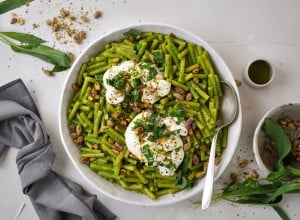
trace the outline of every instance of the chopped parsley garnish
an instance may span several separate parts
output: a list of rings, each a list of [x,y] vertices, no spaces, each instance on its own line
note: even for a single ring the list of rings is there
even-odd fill
[[[169,137],[178,133],[180,131],[178,130],[172,131],[168,131],[166,124],[163,123],[163,124],[158,123],[159,115],[154,113],[155,114],[152,114],[147,122],[141,119],[138,119],[134,121],[135,126],[132,128],[135,129],[139,127],[142,127],[144,131],[144,135],[146,133],[149,133],[148,141],[154,142],[160,138]]]
[[[129,72],[131,73],[125,72],[121,72],[116,75],[113,79],[107,79],[107,83],[116,89],[122,92],[125,96],[125,101],[130,102],[139,102],[141,99],[141,91],[140,87],[142,84],[141,80],[139,78],[131,77],[138,74],[136,72],[134,69]],[[125,84],[130,83],[131,87],[128,89],[127,85]]]
[[[140,79],[141,78],[132,78],[131,81],[131,86],[134,88],[138,88],[142,83]]]
[[[156,51],[152,53],[153,58],[158,67],[162,67],[164,64],[164,59],[163,55],[160,51]]]
[[[107,79],[107,83],[112,86],[118,90],[122,90],[121,91],[125,89],[126,83],[125,74],[122,72],[117,75],[117,76],[112,79]]]
[[[148,69],[149,71],[146,78],[147,78],[147,81],[149,81],[153,79],[154,77],[155,79],[155,77],[158,73],[156,69],[153,67],[149,67]]]
[[[148,145],[144,145],[142,149],[142,152],[146,158],[148,163],[148,166],[152,166],[154,162],[154,159],[152,154],[150,150],[150,146]]]
[[[127,38],[133,37],[135,39],[139,39],[141,34],[141,32],[135,29],[130,29],[130,30],[124,33],[124,36]]]
[[[167,114],[172,117],[177,117],[177,122],[175,123],[179,124],[186,119],[187,115],[185,108],[183,106],[179,106],[176,110],[174,108],[170,108],[167,110]]]

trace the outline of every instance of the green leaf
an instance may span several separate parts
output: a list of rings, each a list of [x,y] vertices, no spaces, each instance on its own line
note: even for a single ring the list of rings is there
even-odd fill
[[[19,7],[33,1],[34,0],[5,0],[0,2],[0,14],[2,14]]]
[[[141,33],[139,30],[134,29],[130,29],[130,30],[124,33],[124,35],[126,38],[133,37],[134,39],[138,39],[140,37]]]
[[[293,191],[298,190],[300,189],[300,183],[283,183],[285,184],[281,184],[283,185],[281,186],[274,192],[272,194],[266,201],[267,203],[271,202],[277,198],[277,197],[289,192]]]
[[[5,36],[18,41],[22,43],[29,44],[35,46],[33,45],[37,45],[47,42],[31,34],[15,32],[0,32],[1,35],[5,35]]]
[[[276,144],[279,157],[277,164],[277,165],[281,166],[279,165],[281,164],[283,159],[289,154],[292,148],[291,142],[288,136],[285,132],[283,128],[276,122],[271,119],[266,118],[264,122],[263,128],[267,136],[268,136],[273,140],[274,140]]]
[[[281,179],[289,174],[287,170],[283,165],[281,162],[279,165],[278,163],[276,170],[271,172],[265,179],[265,180],[270,181],[277,181]]]
[[[47,62],[51,63],[55,65],[53,71],[61,71],[66,69],[70,67],[70,63],[67,54],[61,51],[52,48],[47,46],[41,45],[34,46],[28,45],[11,45],[12,50],[16,52],[27,54],[32,56],[37,57]]]
[[[272,193],[279,187],[281,186],[281,183],[279,182],[268,184],[262,185],[257,181],[253,179],[250,178],[241,183],[235,183],[228,188],[224,189],[221,196],[222,198],[238,196],[242,196],[259,195],[265,194]]]
[[[272,206],[273,208],[278,214],[281,218],[283,220],[289,220],[290,219],[283,209],[281,207],[277,206]]]

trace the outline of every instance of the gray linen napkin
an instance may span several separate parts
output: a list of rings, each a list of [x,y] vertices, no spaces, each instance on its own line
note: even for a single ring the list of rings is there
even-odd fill
[[[79,185],[59,175],[52,170],[55,154],[52,150],[51,143],[49,137],[45,132],[36,107],[22,80],[18,79],[0,88],[0,155],[7,146],[15,147],[20,149],[16,157],[16,161],[22,185],[23,193],[29,196],[34,207],[40,219],[45,220],[109,220],[117,217],[99,202],[95,196],[87,192]]]

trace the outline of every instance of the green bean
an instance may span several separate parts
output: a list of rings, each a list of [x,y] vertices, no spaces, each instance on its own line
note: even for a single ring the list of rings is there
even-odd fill
[[[98,135],[99,130],[100,126],[100,122],[102,118],[101,119],[103,112],[101,111],[97,111],[97,112],[94,118],[93,133],[93,134],[96,138]]]
[[[198,86],[195,82],[192,81],[188,84],[205,100],[205,101],[209,99],[209,95]]]
[[[110,145],[104,138],[102,141],[101,148],[110,155],[114,157],[116,157],[118,156],[114,153],[110,147]]]
[[[188,46],[189,53],[191,57],[193,63],[196,63],[196,59],[194,50],[193,45],[189,43]]]
[[[94,70],[98,69],[107,65],[106,61],[101,61],[103,62],[97,62],[88,66],[87,65],[86,71],[89,72],[90,72]]]
[[[90,70],[92,71],[87,72],[89,76],[93,76],[103,73],[108,70],[111,66],[109,65],[104,65],[106,66],[102,66],[96,69]]]
[[[114,168],[113,167],[113,166],[105,164],[100,164],[92,162],[91,164],[90,162],[90,168],[95,171],[107,171],[112,172]]]
[[[128,183],[140,183],[140,179],[136,177],[131,177],[125,176],[123,180]]]
[[[120,179],[118,181],[122,188],[127,189],[128,189],[128,187],[127,183]]]
[[[115,179],[119,180],[121,178],[118,176],[114,176],[112,172],[109,172],[100,170],[97,172],[98,174],[99,175],[109,179]]]
[[[185,60],[186,62],[185,58],[182,58],[180,61],[180,67],[179,71],[178,82],[182,83],[184,80],[185,66]]]
[[[67,120],[70,122],[74,117],[76,113],[80,106],[80,102],[78,101],[76,101],[71,111],[68,116]]]
[[[82,153],[100,153],[102,152],[98,149],[92,149],[92,147],[87,148],[85,147],[81,147],[80,150]]]
[[[143,188],[143,184],[136,183],[138,184],[132,184],[127,186],[127,189],[134,190],[142,190]]]
[[[150,50],[155,50],[157,47],[159,43],[159,40],[158,39],[154,39],[150,47]]]
[[[125,138],[120,134],[112,128],[108,128],[105,132],[106,134],[116,141],[120,143],[125,144]]]
[[[200,108],[200,103],[196,102],[187,101],[181,100],[176,100],[177,102],[178,103],[188,107],[190,107],[198,109]]]
[[[84,112],[82,112],[78,115],[80,115],[80,117],[84,123],[88,125],[90,129],[91,128],[92,129],[93,128],[93,124],[89,119]]]
[[[199,95],[194,88],[190,88],[190,91],[195,99],[197,100],[201,97]]]
[[[78,75],[76,83],[77,83],[77,85],[81,86],[83,82],[84,77],[83,76],[83,75],[87,68],[87,64],[85,62],[81,67]]]
[[[158,188],[177,188],[178,186],[173,182],[161,181],[157,181],[157,184]]]
[[[184,57],[189,53],[189,49],[187,48],[185,48],[185,49],[181,51],[178,55],[178,59],[180,60]]]
[[[120,170],[121,168],[121,164],[122,166],[121,162],[124,157],[126,151],[127,150],[123,149],[116,158],[114,165],[114,174],[115,176],[119,175]]]
[[[103,153],[83,153],[82,152],[81,157],[86,158],[87,157],[88,158],[92,158],[90,157],[95,158],[99,157],[103,157],[106,155]]]
[[[171,38],[169,36],[167,39],[168,44],[166,46],[167,51],[169,52],[174,62],[178,67],[179,65],[179,61],[177,57],[178,55],[178,51]]]
[[[182,83],[178,82],[174,80],[169,80],[169,81],[173,86],[177,86],[180,87],[186,91],[190,90],[189,89],[188,86],[187,86]]]
[[[144,186],[143,185],[143,190],[144,192],[150,199],[155,200],[156,198],[156,197],[150,190],[150,189]]]
[[[133,170],[136,176],[140,179],[141,183],[145,184],[149,181],[136,169]]]
[[[164,77],[168,79],[172,79],[172,65],[171,56],[169,54],[165,54],[165,66]]]
[[[145,52],[146,48],[148,44],[145,40],[143,43],[142,41],[141,48],[140,47],[139,51],[137,55],[138,58],[142,57],[142,56]]]
[[[96,80],[94,78],[90,77],[85,77],[84,80],[83,85],[81,89],[80,98],[82,98],[86,92],[87,89],[89,85],[89,83],[96,83]]]
[[[85,141],[92,143],[102,144],[102,140],[99,138],[95,137],[91,135],[87,135],[85,138]]]
[[[165,189],[159,190],[156,194],[157,196],[161,196],[169,194],[173,194],[179,191],[179,189],[177,188],[173,188],[171,189]]]

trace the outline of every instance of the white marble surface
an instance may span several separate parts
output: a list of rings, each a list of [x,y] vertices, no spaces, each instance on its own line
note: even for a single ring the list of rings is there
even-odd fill
[[[181,27],[199,36],[208,42],[223,58],[233,73],[234,77],[243,82],[239,89],[242,102],[243,120],[243,126],[238,148],[230,166],[218,181],[218,186],[222,185],[231,172],[245,172],[257,167],[254,161],[242,170],[238,165],[245,158],[253,161],[252,138],[255,127],[261,117],[269,108],[283,103],[300,101],[299,55],[300,51],[300,2],[296,0],[254,0],[250,1],[230,0],[167,0],[154,0],[150,1],[140,0],[91,0],[87,1],[81,0],[74,1],[68,0],[36,0],[29,5],[13,11],[25,19],[25,25],[10,25],[11,13],[0,15],[0,31],[17,31],[28,32],[47,40],[49,45],[79,55],[83,48],[100,36],[114,29],[132,24],[148,22],[160,22]],[[59,173],[73,180],[82,185],[91,192],[96,193],[92,187],[83,181],[68,158],[59,138],[58,125],[58,108],[60,95],[67,72],[58,73],[53,77],[49,77],[42,73],[42,68],[51,68],[49,64],[29,56],[13,53],[7,46],[0,42],[0,86],[19,77],[23,80],[31,93],[40,111],[42,119],[51,138],[54,149],[57,155],[54,168]],[[153,220],[168,219],[180,220],[185,219],[280,219],[271,208],[263,206],[238,205],[226,202],[219,202],[213,205],[205,212],[192,202],[201,199],[201,195],[186,201],[174,205],[148,208],[125,204],[111,199],[101,194],[97,194],[99,199],[109,208],[118,215],[118,219],[149,219]],[[33,220],[38,219],[28,198],[22,194],[15,161],[17,150],[10,148],[0,158],[0,219],[7,220],[15,219],[22,220]],[[87,38],[81,46],[74,43],[60,44],[54,38],[50,28],[45,24],[45,20],[57,15],[60,8],[65,8],[78,15],[85,10],[90,18],[95,10],[103,11],[103,17],[98,20],[91,18],[88,24],[79,26],[88,31]],[[265,88],[257,90],[249,87],[242,80],[242,74],[248,62],[257,57],[263,57],[271,61],[274,66],[276,74],[275,78],[271,85]],[[292,219],[300,219],[300,211],[298,207],[299,195],[285,195],[281,205]],[[33,29],[32,24],[39,24],[38,28]]]

